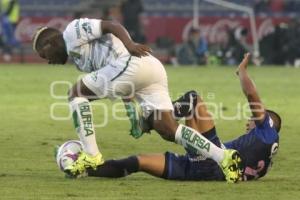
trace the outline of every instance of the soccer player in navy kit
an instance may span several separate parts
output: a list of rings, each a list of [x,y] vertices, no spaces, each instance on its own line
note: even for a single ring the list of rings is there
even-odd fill
[[[232,148],[237,150],[240,152],[243,162],[243,173],[242,180],[249,180],[256,179],[265,175],[272,164],[272,158],[277,152],[279,145],[279,133],[281,126],[281,119],[279,115],[273,111],[265,109],[259,97],[255,87],[247,72],[247,65],[249,60],[250,54],[246,54],[244,59],[237,70],[237,74],[239,77],[242,89],[245,95],[248,100],[252,113],[252,117],[249,121],[247,125],[247,134],[243,135],[235,140],[225,143],[226,148]]]
[[[252,113],[252,117],[247,124],[247,133],[231,141],[225,143],[223,147],[239,150],[242,160],[242,167],[241,165],[242,175],[241,180],[245,181],[257,179],[265,175],[272,164],[272,159],[279,147],[279,133],[281,125],[281,120],[278,114],[270,110],[266,110],[261,102],[255,87],[247,72],[247,66],[250,58],[250,54],[246,54],[237,71],[243,91],[248,100]],[[108,160],[96,170],[88,170],[88,176],[105,177],[114,177],[114,178],[126,176],[132,173],[142,171],[158,177],[174,180],[225,180],[224,176],[220,168],[215,161],[195,154],[195,152],[189,152],[185,155],[178,155],[167,151],[165,154],[154,154],[134,156],[118,160]],[[214,123],[203,101],[195,92],[190,91],[173,103],[174,107],[174,113],[177,118],[186,117],[186,125],[191,127],[202,133],[205,137],[218,146],[222,145],[216,133]]]

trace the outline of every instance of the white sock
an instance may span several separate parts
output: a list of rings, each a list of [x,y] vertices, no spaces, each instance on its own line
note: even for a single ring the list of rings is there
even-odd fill
[[[89,102],[86,98],[79,97],[75,97],[70,103],[74,124],[75,127],[81,142],[83,143],[83,151],[93,156],[97,155],[99,152],[99,150],[96,142],[94,125],[93,124],[93,119],[92,110],[91,106]]]
[[[221,163],[224,158],[224,149],[220,148],[206,138],[198,132],[195,130],[187,126],[180,124],[177,129],[176,133],[175,138],[176,143],[183,145],[186,148],[192,151],[197,152],[200,154],[204,155],[205,157],[210,158],[214,160],[219,163]]]

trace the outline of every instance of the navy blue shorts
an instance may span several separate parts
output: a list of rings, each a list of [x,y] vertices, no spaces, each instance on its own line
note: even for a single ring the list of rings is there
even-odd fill
[[[226,180],[221,169],[217,163],[213,160],[209,159],[203,160],[197,160],[197,158],[189,155],[190,154],[183,155],[179,155],[170,152],[166,152],[165,155],[166,162],[165,166],[165,170],[163,178],[167,179],[176,180],[189,180],[206,181],[210,180],[217,181],[221,181]],[[215,128],[209,131],[212,132],[213,137],[209,140],[215,144],[220,147],[220,141],[215,132]]]

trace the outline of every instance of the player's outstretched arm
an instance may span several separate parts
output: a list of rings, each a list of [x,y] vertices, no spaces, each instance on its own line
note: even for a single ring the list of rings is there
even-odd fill
[[[151,48],[148,47],[148,46],[133,42],[129,34],[125,28],[119,23],[111,21],[103,20],[101,22],[101,26],[103,34],[107,33],[111,33],[120,39],[123,43],[127,49],[132,55],[140,57],[143,56],[147,56],[149,52],[150,53],[152,52]]]
[[[258,123],[263,122],[263,121],[265,117],[265,110],[263,105],[260,99],[254,83],[249,76],[247,70],[248,63],[250,58],[250,53],[246,53],[248,54],[245,54],[244,58],[240,64],[236,72],[240,80],[240,82],[243,92],[248,100],[250,107],[251,110],[255,121],[260,122]]]

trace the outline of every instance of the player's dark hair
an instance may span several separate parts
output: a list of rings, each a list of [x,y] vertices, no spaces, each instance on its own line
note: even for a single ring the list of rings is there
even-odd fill
[[[59,63],[60,64],[64,64],[67,62],[68,56],[65,43],[63,36],[63,34],[57,29],[49,27],[44,27],[38,30],[33,38],[33,48],[36,52],[40,53],[40,51],[44,46],[49,44],[52,47],[48,49],[47,53],[48,57],[47,59],[49,64],[55,64]]]
[[[271,110],[266,110],[267,114],[268,113],[272,120],[273,120],[276,131],[279,133],[281,128],[281,117],[275,112]]]
[[[63,38],[61,37],[57,37],[62,35],[62,33],[60,31],[54,28],[48,27],[44,27],[38,30],[37,31],[33,38],[33,48],[34,50],[38,50],[41,49],[46,42],[54,38]]]

